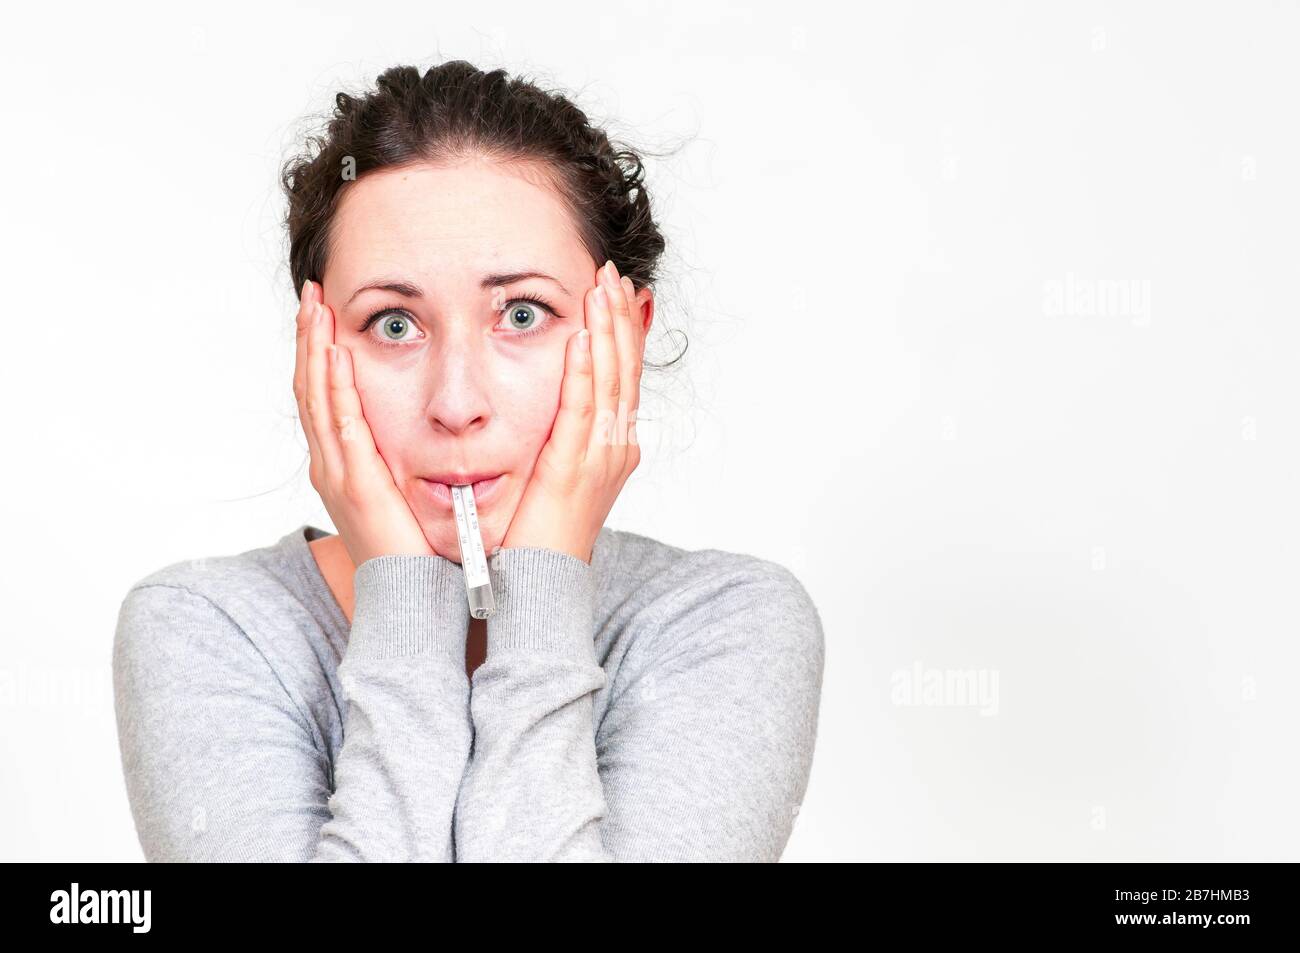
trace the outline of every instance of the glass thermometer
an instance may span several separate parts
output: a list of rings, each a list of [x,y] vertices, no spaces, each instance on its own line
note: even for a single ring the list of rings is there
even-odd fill
[[[478,521],[472,485],[454,485],[450,488],[454,508],[462,566],[466,585],[470,613],[473,618],[487,619],[496,609]]]

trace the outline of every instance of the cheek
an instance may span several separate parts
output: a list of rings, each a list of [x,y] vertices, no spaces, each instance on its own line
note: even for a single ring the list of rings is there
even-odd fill
[[[529,464],[537,457],[549,436],[558,410],[563,376],[563,349],[559,353],[525,363],[521,362],[514,365],[508,375],[501,375],[494,404],[498,415],[509,430],[520,461]]]
[[[520,354],[517,359],[503,359],[493,368],[489,376],[494,382],[491,400],[499,436],[492,441],[495,446],[510,446],[515,469],[522,473],[530,470],[550,435],[558,409],[564,373],[564,344],[560,340],[553,351]],[[399,485],[408,474],[403,458],[403,449],[421,437],[428,425],[410,398],[418,386],[407,375],[390,371],[380,364],[355,361],[358,392],[366,419],[378,449]]]
[[[387,463],[395,479],[400,481],[404,472],[401,449],[409,442],[413,425],[402,416],[410,411],[409,388],[394,376],[372,366],[358,364],[356,368],[357,389],[364,415],[379,453]]]

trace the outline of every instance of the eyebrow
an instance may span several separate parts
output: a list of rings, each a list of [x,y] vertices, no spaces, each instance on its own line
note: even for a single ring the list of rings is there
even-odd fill
[[[409,298],[423,298],[423,293],[419,286],[405,280],[393,278],[379,278],[366,283],[356,289],[348,300],[347,305],[351,304],[359,295],[368,290],[384,290]],[[480,287],[485,290],[500,286],[510,285],[531,278],[540,278],[555,283],[566,296],[572,297],[571,293],[556,277],[537,271],[522,271],[518,272],[496,273],[485,275],[480,282]]]

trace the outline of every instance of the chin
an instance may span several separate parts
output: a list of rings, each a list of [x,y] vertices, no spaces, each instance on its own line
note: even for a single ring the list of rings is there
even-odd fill
[[[421,528],[426,538],[437,553],[460,565],[461,560],[459,542],[454,517],[438,516],[420,516]],[[480,514],[481,518],[479,526],[485,555],[490,557],[493,548],[501,544],[505,533],[496,526],[496,520],[487,518]]]

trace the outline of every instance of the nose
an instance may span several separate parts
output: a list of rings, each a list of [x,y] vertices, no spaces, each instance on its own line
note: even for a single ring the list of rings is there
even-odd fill
[[[487,385],[486,344],[467,322],[450,322],[437,345],[429,350],[431,365],[426,372],[430,381],[430,395],[426,412],[431,425],[437,430],[449,436],[463,436],[485,427],[491,415],[490,390]]]

